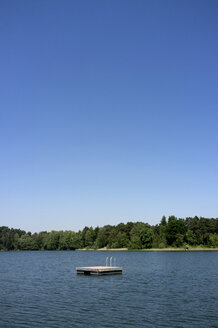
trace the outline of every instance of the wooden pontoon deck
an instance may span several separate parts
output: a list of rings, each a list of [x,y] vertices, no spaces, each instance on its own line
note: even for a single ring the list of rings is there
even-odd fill
[[[122,269],[121,267],[103,266],[93,266],[91,267],[77,267],[76,270],[78,274],[93,275],[107,275],[118,274],[122,274]]]

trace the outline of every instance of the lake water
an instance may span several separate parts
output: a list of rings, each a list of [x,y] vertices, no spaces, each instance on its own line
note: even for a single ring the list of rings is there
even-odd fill
[[[218,264],[218,252],[114,252],[52,251],[44,252],[0,252],[0,328],[35,327],[49,328],[54,327],[159,327],[218,327],[218,290],[217,286]],[[122,275],[106,276],[89,276],[77,275],[75,270],[76,266],[104,265],[107,256],[114,256],[118,266],[122,266],[124,270]]]

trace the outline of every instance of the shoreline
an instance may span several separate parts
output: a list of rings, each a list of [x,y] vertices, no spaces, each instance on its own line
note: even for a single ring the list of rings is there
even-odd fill
[[[218,247],[214,248],[204,247],[206,248],[200,247],[196,247],[194,248],[188,248],[190,249],[182,248],[161,248],[141,249],[137,249],[119,248],[113,249],[107,248],[93,249],[89,248],[91,249],[82,248],[84,249],[76,249],[76,251],[103,251],[105,252],[110,251],[117,252],[115,251],[120,251],[124,252],[126,251],[130,252],[134,251],[141,252],[150,252],[154,251],[163,252],[169,251],[168,252],[175,252],[194,251],[218,251]]]
[[[182,248],[176,248],[170,247],[168,248],[163,248],[139,249],[118,248],[102,248],[98,249],[90,248],[86,248],[71,250],[57,250],[59,249],[53,250],[32,250],[28,249],[24,250],[5,250],[1,249],[0,252],[24,252],[28,251],[37,252],[41,251],[42,252],[52,252],[56,251],[60,252],[65,251],[85,251],[90,252],[88,251],[105,252],[191,252],[214,251],[218,251],[218,247],[213,248],[205,247]]]

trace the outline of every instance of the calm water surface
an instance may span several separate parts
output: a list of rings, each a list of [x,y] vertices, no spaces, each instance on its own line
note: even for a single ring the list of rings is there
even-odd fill
[[[0,328],[37,327],[49,328],[54,327],[194,327],[218,327],[218,291],[217,287],[218,261],[218,252],[106,252],[77,252],[69,251],[55,252],[0,252]],[[115,276],[87,276],[77,275],[75,271],[76,266],[104,265],[106,256],[116,256],[117,265],[124,267],[124,274]]]

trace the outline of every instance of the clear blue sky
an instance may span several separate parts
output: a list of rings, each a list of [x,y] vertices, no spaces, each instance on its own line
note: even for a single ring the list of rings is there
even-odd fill
[[[78,1],[66,0],[1,0],[0,7],[0,224],[32,231],[70,229],[77,231],[87,225],[93,226],[140,220],[153,224],[158,223],[162,215],[218,217],[218,0],[147,0]]]

